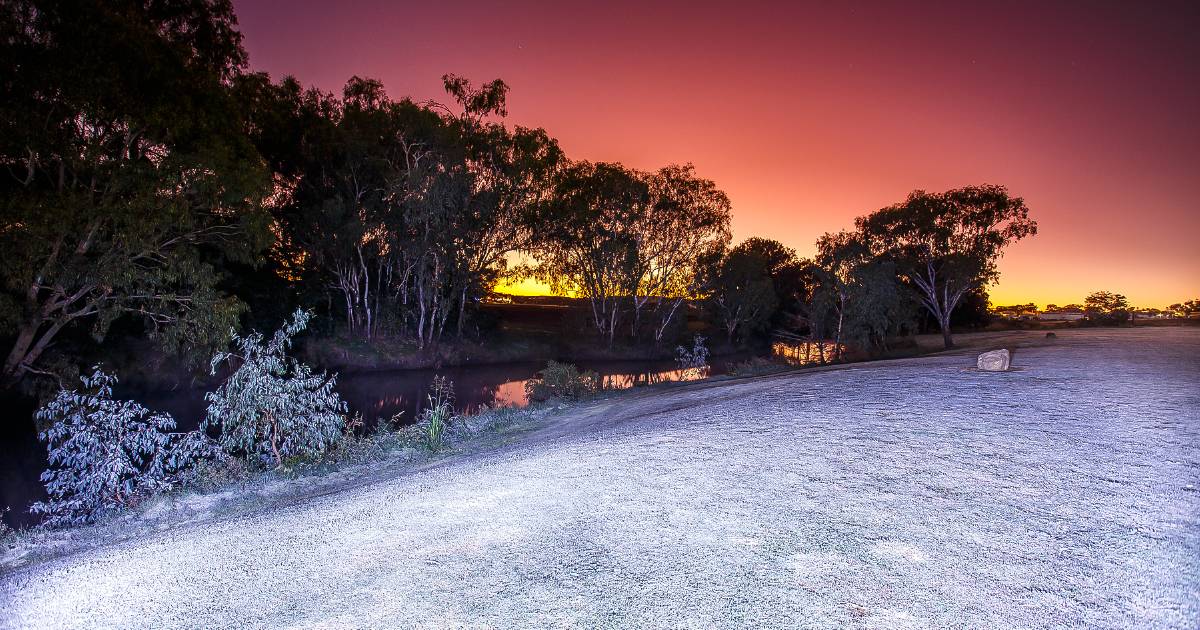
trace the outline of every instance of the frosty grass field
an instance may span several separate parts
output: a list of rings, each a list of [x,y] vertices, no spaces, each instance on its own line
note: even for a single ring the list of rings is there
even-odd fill
[[[1016,371],[992,374],[971,370],[978,350],[777,376],[653,389],[570,409],[517,444],[281,507],[184,526],[22,567],[0,578],[0,626],[12,628],[183,627],[613,627],[1050,627],[1196,627],[1200,612],[1200,328],[1059,331],[1057,340],[1014,334]]]

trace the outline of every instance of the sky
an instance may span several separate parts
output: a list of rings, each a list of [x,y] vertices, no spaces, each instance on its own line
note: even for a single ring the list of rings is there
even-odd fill
[[[1200,296],[1200,36],[1200,3],[1156,2],[839,3],[662,1],[340,2],[233,0],[252,68],[336,92],[352,74],[382,80],[390,96],[446,101],[439,77],[450,72],[481,82],[500,77],[509,85],[508,124],[545,128],[574,160],[618,161],[643,170],[686,161],[730,195],[735,242],[756,235],[776,239],[807,256],[822,233],[852,228],[854,218],[900,201],[913,189],[936,191],[980,183],[1002,184],[1026,200],[1040,233],[1009,248],[1000,263],[1001,280],[989,290],[994,304],[1080,302],[1092,290],[1118,291],[1140,306],[1161,306]]]

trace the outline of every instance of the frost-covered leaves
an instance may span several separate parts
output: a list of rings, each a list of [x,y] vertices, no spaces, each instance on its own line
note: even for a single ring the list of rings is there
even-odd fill
[[[125,506],[138,497],[168,489],[182,472],[198,460],[214,454],[210,440],[200,432],[174,433],[175,421],[167,414],[152,412],[134,401],[113,400],[111,391],[118,378],[95,367],[91,375],[81,377],[83,391],[61,391],[58,396],[37,412],[38,422],[51,427],[39,435],[48,444],[50,468],[41,475],[49,496],[48,501],[34,504],[30,511],[46,515],[49,526],[84,523]]]
[[[526,394],[531,401],[539,402],[557,398],[568,400],[578,400],[593,397],[601,388],[601,381],[598,375],[593,371],[580,372],[577,366],[567,363],[562,363],[551,360],[547,362],[547,366],[533,378],[526,382]]]
[[[691,370],[698,374],[703,374],[709,366],[708,363],[709,351],[706,345],[706,337],[699,335],[695,335],[693,341],[693,345],[691,349],[681,346],[677,346],[676,351],[676,364],[680,370],[686,371]]]
[[[311,368],[287,355],[293,337],[306,327],[312,314],[298,309],[292,319],[268,340],[258,332],[243,336],[234,334],[235,352],[220,352],[212,358],[211,369],[215,373],[220,363],[232,360],[240,364],[216,391],[205,395],[209,403],[205,426],[219,428],[221,445],[230,453],[242,454],[248,459],[268,458],[280,467],[285,459],[321,454],[341,438],[347,406],[334,391],[336,375],[314,374]]]

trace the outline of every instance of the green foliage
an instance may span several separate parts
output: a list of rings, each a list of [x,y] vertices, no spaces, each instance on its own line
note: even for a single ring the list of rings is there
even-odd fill
[[[686,300],[698,296],[701,267],[711,252],[723,250],[729,240],[730,201],[711,181],[696,177],[693,166],[669,166],[652,173],[639,172],[619,164],[578,162],[560,172],[550,199],[540,207],[536,275],[549,283],[556,293],[575,295],[589,299],[592,327],[610,346],[627,317],[632,319],[628,330],[631,338],[643,334],[660,343]]]
[[[272,203],[281,236],[274,256],[286,273],[306,286],[335,287],[348,332],[368,340],[384,333],[409,335],[421,349],[439,341],[449,321],[455,323],[460,335],[474,297],[485,296],[506,266],[508,253],[532,245],[531,209],[543,199],[563,154],[543,130],[508,129],[488,118],[504,115],[507,86],[499,79],[476,88],[467,80],[447,74],[443,81],[456,107],[390,99],[378,81],[354,77],[347,83],[340,98],[301,86],[292,78],[273,85],[264,74],[240,79],[237,89],[257,124],[255,144],[287,185]]]
[[[832,338],[839,356],[847,342],[866,348],[883,349],[887,339],[912,319],[909,301],[901,292],[891,260],[873,255],[866,243],[857,234],[842,232],[835,234],[825,234],[817,243],[818,252],[809,270],[810,294],[808,314],[810,329],[817,338]]]
[[[951,347],[950,316],[962,298],[970,292],[996,280],[998,273],[996,264],[1006,245],[1037,233],[1037,228],[1022,197],[1012,197],[1004,186],[982,185],[959,188],[942,193],[912,192],[905,201],[856,220],[858,236],[871,250],[874,255],[893,262],[896,271],[941,327],[946,347]]]
[[[601,390],[601,381],[598,375],[591,370],[582,372],[573,364],[548,361],[546,367],[533,378],[526,382],[526,394],[530,401],[539,402],[554,399],[574,401],[590,398]]]
[[[590,300],[592,324],[605,341],[611,344],[621,323],[621,300],[636,291],[638,255],[634,226],[643,221],[649,212],[651,201],[649,188],[641,175],[619,164],[580,162],[567,167],[557,179],[551,202],[541,208],[542,240],[538,253],[539,266],[537,272],[559,294],[575,294]]]
[[[730,343],[766,330],[774,323],[780,321],[780,315],[793,305],[798,287],[799,263],[793,251],[772,240],[752,238],[738,245],[717,259],[707,261],[707,277],[704,284],[708,291],[708,301],[711,310],[724,329]]]
[[[286,459],[319,455],[338,442],[342,435],[347,407],[334,390],[336,375],[314,374],[311,368],[288,355],[293,337],[304,329],[313,315],[298,309],[291,319],[267,341],[258,331],[245,336],[232,334],[237,352],[219,352],[211,360],[211,370],[214,375],[223,362],[237,362],[237,366],[218,388],[205,396],[208,406],[205,427],[220,430],[220,444],[231,454],[240,454],[252,461],[267,458],[280,468]]]
[[[140,318],[149,334],[171,350],[219,346],[240,311],[240,302],[218,291],[219,263],[233,259],[247,260],[265,242],[267,222],[257,207],[269,181],[244,136],[226,82],[246,60],[229,2],[98,2],[58,3],[16,0],[0,5],[0,90],[0,162],[11,175],[0,182],[0,323],[12,335],[0,376],[10,386],[32,371],[62,331],[87,323],[96,339],[102,339],[113,321],[125,315]]]
[[[424,409],[420,418],[419,424],[424,427],[425,445],[432,452],[439,452],[444,444],[445,434],[453,415],[453,383],[444,376],[436,376],[431,385],[427,398],[428,406]]]
[[[1099,291],[1088,295],[1085,299],[1083,311],[1088,322],[1099,325],[1119,325],[1130,321],[1132,311],[1127,298],[1123,295],[1105,291]]]
[[[147,495],[165,490],[177,482],[180,474],[201,460],[211,458],[215,450],[206,436],[199,432],[173,433],[175,422],[169,415],[151,412],[135,402],[113,400],[111,391],[118,379],[95,366],[91,375],[81,377],[82,391],[62,391],[37,412],[38,420],[51,427],[38,436],[48,445],[50,468],[41,475],[50,500],[33,504],[30,511],[46,515],[46,524],[54,526],[89,522],[120,509]]]

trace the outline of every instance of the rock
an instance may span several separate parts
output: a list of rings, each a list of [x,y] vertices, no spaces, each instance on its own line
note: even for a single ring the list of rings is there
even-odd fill
[[[977,363],[978,369],[984,371],[1005,371],[1009,369],[1011,357],[1008,349],[1002,349],[983,353],[978,356]]]

